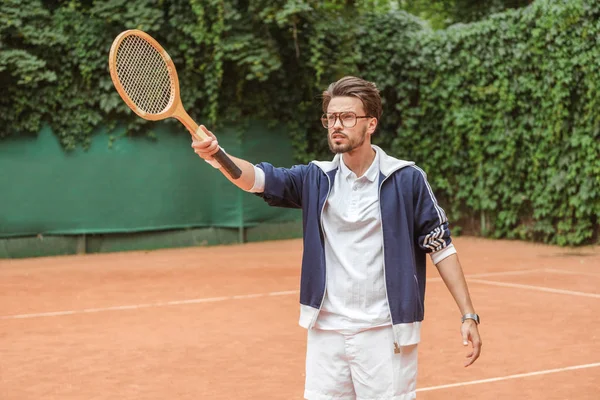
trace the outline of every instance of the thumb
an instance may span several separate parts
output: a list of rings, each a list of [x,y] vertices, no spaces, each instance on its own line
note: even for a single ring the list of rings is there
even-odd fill
[[[200,125],[198,130],[197,133],[197,134],[211,138],[216,140],[216,136],[203,125]]]
[[[468,331],[466,329],[462,329],[462,333],[463,345],[466,346],[468,345]]]

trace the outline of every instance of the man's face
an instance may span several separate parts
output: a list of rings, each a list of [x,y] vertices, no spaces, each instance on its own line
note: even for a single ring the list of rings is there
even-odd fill
[[[330,148],[333,153],[344,153],[349,152],[364,145],[368,136],[370,142],[370,136],[373,132],[376,124],[373,122],[374,118],[360,118],[356,119],[356,125],[352,127],[343,126],[344,121],[340,121],[339,114],[346,112],[352,112],[359,116],[366,116],[361,99],[354,97],[347,97],[335,97],[331,99],[327,109],[327,114],[334,114],[338,116],[334,125],[328,129],[328,143]]]

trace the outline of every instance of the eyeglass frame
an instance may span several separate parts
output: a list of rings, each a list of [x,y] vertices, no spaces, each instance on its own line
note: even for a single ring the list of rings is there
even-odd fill
[[[345,128],[352,128],[356,126],[358,122],[358,119],[367,118],[375,118],[369,115],[359,116],[355,114],[357,113],[350,111],[345,112],[333,113],[326,113],[322,114],[321,119],[322,124],[325,129],[329,129],[333,128],[336,124],[338,119],[340,120],[340,124]],[[342,114],[354,114],[355,118],[355,123],[351,126],[345,126],[343,121],[341,117]],[[330,126],[325,126],[324,121],[330,122],[329,121],[328,115],[333,115],[335,118],[333,124]]]

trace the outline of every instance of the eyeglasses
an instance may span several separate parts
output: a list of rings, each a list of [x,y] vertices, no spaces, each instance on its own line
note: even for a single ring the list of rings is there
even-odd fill
[[[357,124],[357,120],[361,118],[374,118],[371,116],[358,116],[353,112],[343,112],[339,113],[327,113],[322,115],[321,120],[323,127],[327,129],[334,127],[336,123],[338,118],[339,118],[342,127],[348,128],[352,128]]]

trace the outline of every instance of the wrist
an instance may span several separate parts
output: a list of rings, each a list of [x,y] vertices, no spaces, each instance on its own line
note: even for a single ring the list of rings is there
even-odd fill
[[[221,169],[222,167],[222,165],[215,159],[213,158],[209,160],[205,159],[205,162],[209,164],[213,167],[217,169]],[[219,148],[223,151],[224,154],[225,152],[226,151],[222,148]]]
[[[465,323],[467,321],[472,321],[476,323],[478,326],[480,323],[480,318],[478,314],[474,313],[466,313],[462,316],[461,321],[463,323]]]
[[[205,162],[212,166],[213,167],[217,169],[223,168],[222,167],[220,163],[218,163],[214,158],[210,160],[205,159]]]

